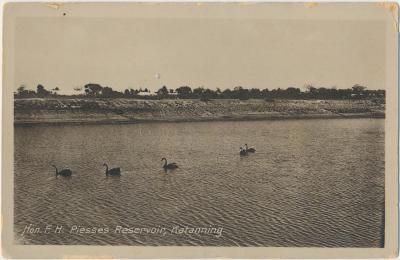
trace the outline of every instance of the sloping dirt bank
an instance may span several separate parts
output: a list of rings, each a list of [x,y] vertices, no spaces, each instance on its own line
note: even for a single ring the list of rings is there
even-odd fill
[[[262,100],[213,100],[205,102],[198,100],[148,100],[126,99],[96,99],[72,98],[46,99],[35,98],[31,99],[15,99],[14,104],[14,125],[44,124],[85,124],[159,122],[180,122],[226,120],[257,120],[280,119],[325,118],[385,118],[385,105],[383,100],[275,100],[268,101]]]

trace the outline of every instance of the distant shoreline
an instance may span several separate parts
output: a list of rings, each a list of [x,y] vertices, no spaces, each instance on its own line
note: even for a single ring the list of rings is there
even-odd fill
[[[385,118],[385,115],[380,114],[366,113],[361,114],[349,114],[341,116],[337,115],[328,115],[324,114],[306,115],[308,114],[300,115],[280,115],[260,117],[230,117],[212,118],[190,119],[156,119],[152,120],[148,119],[142,120],[96,120],[98,121],[90,120],[64,120],[66,121],[41,120],[41,119],[33,121],[23,120],[15,120],[13,125],[20,126],[47,125],[51,126],[52,125],[58,126],[59,125],[93,125],[128,124],[151,123],[174,123],[197,122],[206,122],[229,121],[262,121],[285,120],[316,119],[343,119],[366,118]]]
[[[48,99],[15,99],[14,104],[14,125],[18,126],[41,125],[114,124],[130,124],[164,122],[195,122],[218,121],[243,121],[266,120],[307,119],[368,118],[385,118],[385,103],[369,100],[274,100],[270,101],[260,100],[215,100],[207,101],[179,99],[171,100],[142,100],[118,98],[114,99],[60,99],[54,98]]]

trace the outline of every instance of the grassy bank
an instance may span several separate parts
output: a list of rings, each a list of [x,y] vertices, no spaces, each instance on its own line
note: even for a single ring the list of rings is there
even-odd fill
[[[14,121],[16,125],[28,124],[81,124],[112,123],[167,122],[201,121],[224,120],[257,120],[280,119],[309,118],[349,118],[360,117],[381,118],[385,116],[385,105],[383,100],[267,100],[211,100],[206,102],[198,100],[143,100],[119,98],[115,99],[88,99],[55,98],[47,99],[33,98],[31,99],[16,99],[14,103]]]

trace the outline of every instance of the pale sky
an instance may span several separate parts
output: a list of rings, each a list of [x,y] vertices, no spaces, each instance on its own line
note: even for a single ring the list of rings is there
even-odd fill
[[[31,89],[35,89],[37,84],[43,84],[48,90],[58,86],[62,93],[73,93],[73,88],[83,86],[88,83],[98,83],[120,91],[129,88],[146,87],[155,91],[163,85],[174,89],[183,85],[194,87],[202,86],[214,89],[218,87],[222,89],[238,86],[249,88],[286,88],[291,86],[302,87],[308,83],[317,86],[347,88],[355,84],[362,84],[371,89],[385,89],[385,23],[378,21],[291,20],[255,19],[248,18],[243,19],[141,18],[83,18],[66,16],[53,18],[22,18],[17,20],[15,39],[15,89],[24,84]]]

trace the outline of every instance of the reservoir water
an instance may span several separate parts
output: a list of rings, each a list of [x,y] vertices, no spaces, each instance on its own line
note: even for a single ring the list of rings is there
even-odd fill
[[[323,119],[319,120],[288,120],[232,122],[164,123],[120,125],[91,125],[15,127],[14,176],[14,237],[18,244],[129,245],[166,245],[310,247],[383,247],[384,239],[384,119]],[[49,164],[70,168],[74,172],[72,177],[55,176],[55,171]],[[112,167],[121,167],[122,177],[106,177],[103,162]],[[178,164],[179,169],[165,172],[162,167],[161,157]],[[241,157],[238,149],[246,143],[256,149],[256,153]]]

